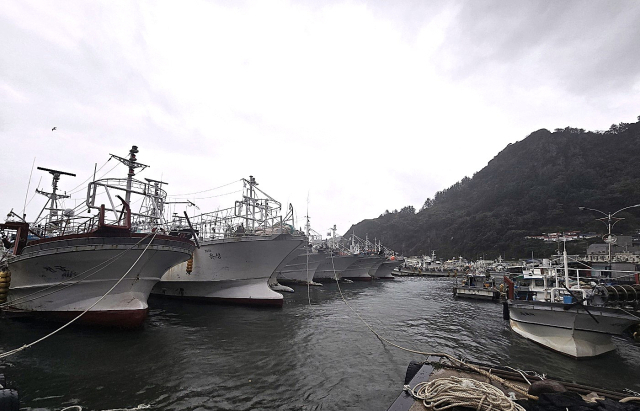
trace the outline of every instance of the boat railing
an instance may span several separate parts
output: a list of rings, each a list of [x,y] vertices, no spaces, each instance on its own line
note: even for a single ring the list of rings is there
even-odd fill
[[[593,290],[591,289],[573,288],[569,289],[563,288],[555,288],[555,287],[551,289],[551,302],[563,302],[566,304],[571,304],[576,302],[575,299],[580,297],[580,301],[583,305],[587,305],[588,300],[593,294]]]
[[[195,216],[190,218],[192,224],[197,233],[198,237],[202,240],[213,240],[234,237],[269,235],[293,232],[293,228],[282,222],[282,216],[278,215],[274,215],[261,218],[246,218],[246,216],[237,216],[233,211],[233,207]],[[171,225],[171,231],[185,229],[187,226],[185,219],[181,217],[175,217],[174,221]]]

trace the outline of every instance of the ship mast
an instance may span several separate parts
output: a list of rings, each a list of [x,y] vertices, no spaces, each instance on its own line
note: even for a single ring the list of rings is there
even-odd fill
[[[309,238],[310,234],[310,219],[308,215],[307,214],[306,219],[305,232],[307,239]]]
[[[335,224],[330,229],[330,230],[332,234],[332,249],[335,249],[335,236],[337,229]]]
[[[110,153],[111,158],[114,158],[119,161],[126,166],[130,168],[127,177],[127,182],[125,200],[129,206],[131,195],[131,189],[133,177],[135,174],[135,168],[142,168],[141,171],[148,167],[148,166],[137,162],[135,154],[139,153],[138,148],[135,144],[129,152],[130,155],[128,159],[111,154]]]
[[[38,170],[46,171],[50,173],[53,177],[52,182],[52,192],[50,193],[40,190],[36,189],[36,192],[48,198],[47,202],[36,219],[37,222],[46,208],[49,206],[49,222],[56,220],[58,217],[58,199],[65,198],[69,198],[70,196],[57,193],[58,187],[58,183],[60,179],[61,175],[67,175],[75,177],[75,174],[41,167],[37,167]]]

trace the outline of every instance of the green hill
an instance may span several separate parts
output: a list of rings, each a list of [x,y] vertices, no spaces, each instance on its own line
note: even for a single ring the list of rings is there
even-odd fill
[[[505,257],[511,259],[530,256],[533,251],[538,256],[549,255],[556,249],[556,245],[524,238],[548,232],[576,231],[606,233],[606,226],[594,219],[600,215],[587,211],[580,211],[578,207],[583,206],[611,212],[640,202],[640,122],[615,124],[607,131],[590,132],[580,129],[569,127],[551,132],[545,129],[535,131],[523,140],[509,145],[471,178],[465,178],[427,200],[418,212],[411,206],[361,222],[351,227],[347,232],[379,239],[387,246],[406,255],[428,254],[435,249],[440,257],[447,258],[459,255],[475,259],[483,255],[487,258]],[[629,234],[640,228],[640,207],[616,215],[626,220],[618,222],[613,231],[617,234]],[[586,242],[571,242],[569,252],[585,253]]]

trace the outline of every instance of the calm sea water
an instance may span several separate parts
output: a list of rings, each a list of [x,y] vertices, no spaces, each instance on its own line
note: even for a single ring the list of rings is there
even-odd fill
[[[67,329],[28,350],[10,358],[5,373],[20,392],[22,407],[27,410],[58,410],[71,404],[92,410],[132,408],[144,403],[156,410],[385,410],[401,392],[407,363],[423,357],[387,346],[377,339],[343,302],[335,283],[320,287],[296,287],[296,294],[286,294],[283,309],[271,309],[201,304],[152,298],[150,316],[143,330],[117,331],[75,327]],[[454,300],[451,293],[452,279],[403,278],[385,282],[342,284],[341,288],[348,303],[382,335],[402,346],[428,352],[446,352],[481,362],[499,363],[575,381],[617,389],[628,388],[640,392],[640,344],[622,338],[616,339],[618,350],[596,359],[576,361],[544,349],[514,334],[502,318],[502,305],[489,302]],[[56,328],[52,324],[4,319],[0,320],[0,351],[6,351],[32,341]]]

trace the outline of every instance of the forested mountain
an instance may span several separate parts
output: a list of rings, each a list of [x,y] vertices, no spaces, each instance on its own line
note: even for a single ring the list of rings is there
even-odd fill
[[[588,132],[582,129],[569,127],[551,132],[545,129],[535,131],[523,140],[509,145],[471,178],[466,177],[457,183],[429,198],[418,212],[411,206],[392,212],[386,212],[377,218],[363,221],[351,227],[347,233],[382,240],[383,244],[405,255],[429,254],[431,250],[437,250],[438,257],[447,258],[460,255],[474,260],[479,257],[515,259],[530,256],[533,250],[536,256],[550,255],[557,246],[524,237],[547,232],[578,231],[605,233],[608,227],[594,219],[603,216],[593,212],[579,210],[579,205],[609,212],[640,203],[640,122],[615,124],[607,131]],[[640,207],[617,214],[626,219],[617,223],[613,231],[617,234],[629,234],[640,228]],[[586,243],[572,243],[569,252],[585,253]]]

